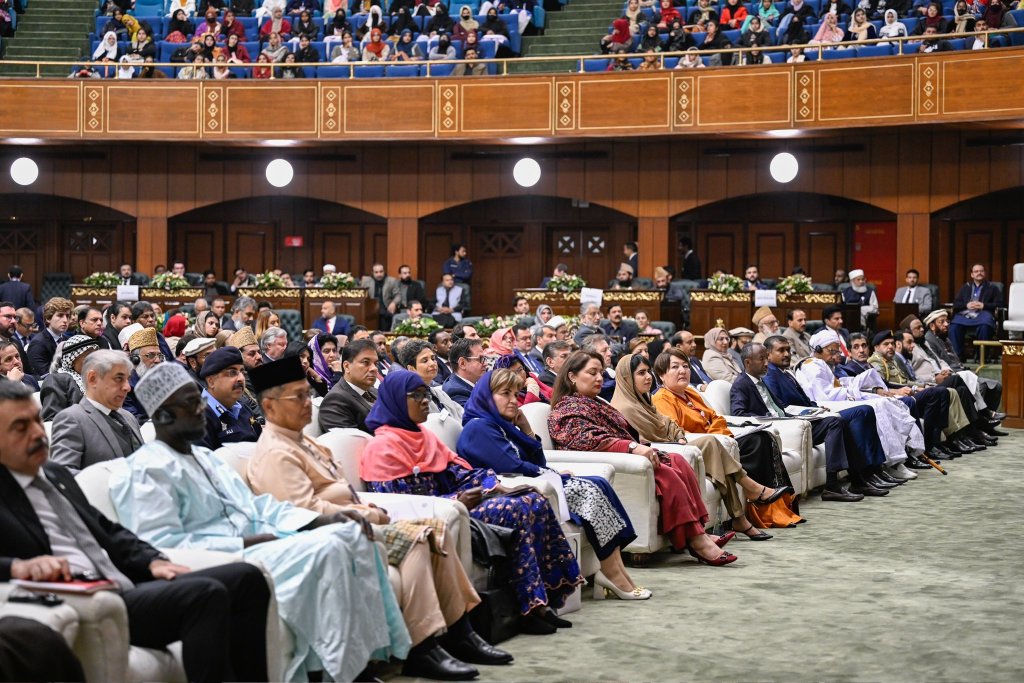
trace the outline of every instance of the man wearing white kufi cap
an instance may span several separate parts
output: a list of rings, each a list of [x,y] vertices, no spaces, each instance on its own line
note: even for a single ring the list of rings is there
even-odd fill
[[[860,316],[862,328],[866,328],[868,323],[868,317],[879,313],[879,306],[876,293],[874,288],[869,288],[866,283],[865,272],[861,269],[854,269],[849,272],[851,286],[843,291],[843,302],[849,304],[856,304],[860,306]]]
[[[200,372],[206,359],[216,348],[216,338],[194,338],[188,342],[182,352],[189,371],[193,376],[193,379],[205,387],[205,381],[200,378]]]
[[[205,435],[205,406],[198,387],[183,367],[175,363],[164,363],[151,370],[135,387],[138,398],[153,417],[157,440],[146,444],[127,459],[128,467],[110,478],[111,497],[121,522],[145,540],[162,547],[199,548],[242,554],[248,561],[261,562],[272,575],[280,614],[295,638],[295,647],[283,671],[270,671],[272,680],[305,680],[307,671],[321,670],[334,681],[352,681],[372,658],[405,657],[411,643],[387,576],[387,567],[377,552],[369,525],[350,520],[346,514],[320,515],[267,496],[254,496],[237,472],[204,448],[193,445]]]

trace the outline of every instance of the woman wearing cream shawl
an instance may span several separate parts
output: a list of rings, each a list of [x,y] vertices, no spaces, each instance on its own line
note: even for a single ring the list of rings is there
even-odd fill
[[[726,381],[731,384],[742,372],[728,351],[731,340],[729,333],[722,328],[715,327],[704,334],[705,351],[701,360],[705,372],[713,379]]]
[[[611,402],[643,439],[652,443],[677,443],[693,445],[700,449],[707,475],[721,496],[732,520],[733,529],[746,534],[756,540],[761,540],[756,530],[745,514],[746,502],[739,494],[739,488],[752,500],[768,492],[767,488],[753,480],[739,463],[738,448],[734,439],[707,434],[688,434],[668,417],[657,412],[652,403],[649,392],[653,377],[650,362],[646,357],[636,354],[623,356],[616,367],[616,387]]]

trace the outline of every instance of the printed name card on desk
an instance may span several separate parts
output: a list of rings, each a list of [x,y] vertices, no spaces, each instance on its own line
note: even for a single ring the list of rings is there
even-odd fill
[[[776,290],[754,290],[754,306],[759,307],[764,306],[773,307],[777,306],[777,294]]]
[[[123,301],[139,301],[139,287],[136,285],[117,285],[117,299]]]

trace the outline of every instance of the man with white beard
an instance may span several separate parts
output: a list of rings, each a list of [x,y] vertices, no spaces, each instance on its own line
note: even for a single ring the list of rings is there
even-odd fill
[[[849,304],[858,304],[860,308],[861,327],[866,329],[869,315],[878,315],[879,307],[876,291],[867,287],[864,271],[860,269],[856,269],[849,272],[851,286],[843,291],[843,302]]]

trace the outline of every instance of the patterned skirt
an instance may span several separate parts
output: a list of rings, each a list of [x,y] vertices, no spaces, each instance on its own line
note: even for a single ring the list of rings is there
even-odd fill
[[[563,477],[563,486],[570,515],[573,521],[581,526],[600,561],[606,559],[617,549],[625,548],[637,535],[623,506],[608,481],[601,477],[572,477]]]

